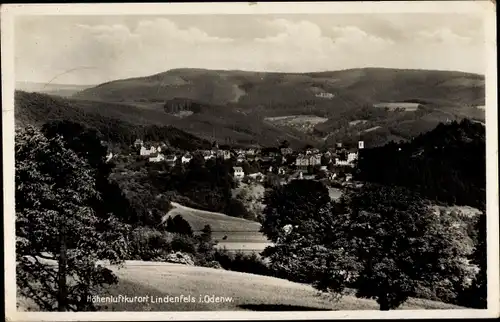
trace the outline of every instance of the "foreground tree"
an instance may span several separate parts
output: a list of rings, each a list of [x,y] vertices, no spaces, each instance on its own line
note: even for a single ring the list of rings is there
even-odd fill
[[[77,311],[95,309],[88,298],[106,284],[114,284],[117,280],[110,270],[97,264],[97,260],[106,259],[119,264],[126,253],[124,235],[126,227],[120,224],[113,216],[97,215],[92,208],[93,201],[100,198],[96,188],[94,169],[88,162],[66,147],[61,137],[57,136],[49,138],[34,127],[28,127],[17,132],[15,157],[16,161],[16,240],[17,284],[21,294],[33,300],[42,310]]]
[[[349,277],[349,271],[356,271],[356,263],[346,251],[348,244],[343,244],[344,240],[336,236],[337,207],[331,202],[327,189],[322,183],[309,180],[295,180],[284,186],[280,186],[266,192],[264,199],[265,204],[262,231],[275,245],[266,248],[262,254],[270,260],[270,268],[279,277],[302,283],[309,283],[323,291],[327,291],[333,294],[341,294]]]
[[[487,309],[487,250],[486,243],[487,237],[486,230],[487,226],[486,219],[485,208],[483,208],[483,212],[479,217],[475,225],[474,226],[476,234],[475,247],[474,251],[470,257],[472,264],[476,265],[479,270],[471,285],[461,293],[458,299],[458,304],[461,305],[481,309]]]
[[[394,309],[401,305],[411,296],[415,296],[418,288],[423,287],[431,288],[444,282],[453,290],[457,284],[462,284],[467,273],[464,261],[467,254],[460,242],[466,235],[453,221],[451,217],[443,213],[433,211],[429,204],[415,193],[403,188],[372,185],[365,185],[361,190],[350,192],[341,202],[347,207],[345,216],[339,223],[343,237],[346,241],[350,241],[349,252],[360,266],[354,285],[357,290],[357,296],[376,299],[382,310]]]
[[[340,295],[347,286],[357,289],[357,296],[376,299],[382,311],[397,308],[411,296],[415,296],[422,287],[432,289],[437,283],[452,291],[457,289],[457,285],[463,283],[467,274],[464,262],[466,251],[461,243],[466,234],[452,220],[450,216],[433,212],[428,203],[412,192],[402,188],[366,185],[361,189],[348,193],[336,204],[329,200],[327,189],[318,182],[301,180],[269,192],[266,197],[265,220],[261,231],[276,245],[267,248],[262,254],[270,259],[272,269],[281,277],[299,282],[312,284],[317,289]]]
[[[177,233],[182,235],[193,236],[193,232],[191,227],[189,223],[180,215],[176,215],[176,216],[172,218],[173,217],[169,216],[166,222],[166,231],[174,233]]]

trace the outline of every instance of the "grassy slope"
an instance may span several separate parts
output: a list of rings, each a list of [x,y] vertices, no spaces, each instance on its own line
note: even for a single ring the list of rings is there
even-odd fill
[[[117,303],[107,304],[101,308],[107,311],[199,311],[244,310],[270,311],[277,310],[377,310],[378,306],[374,300],[360,299],[353,296],[345,296],[336,302],[325,296],[320,294],[309,286],[271,277],[200,267],[193,267],[176,264],[130,261],[121,269],[114,268],[119,277],[119,284],[113,286],[101,295],[151,296],[195,296],[197,303]],[[411,299],[400,309],[454,309],[459,307],[442,303],[416,299]],[[232,297],[233,303],[199,303],[198,299],[199,295]],[[20,310],[29,310],[33,305],[27,299],[19,298]]]
[[[239,248],[246,249],[249,247],[256,250],[263,250],[268,241],[266,237],[260,232],[260,224],[255,222],[218,213],[199,210],[179,205],[178,203],[172,202],[173,209],[170,210],[164,218],[165,220],[170,216],[180,215],[190,224],[194,231],[200,231],[207,223],[211,226],[213,233],[213,238],[219,241],[219,244],[228,248]],[[223,236],[227,236],[227,240],[222,240]]]

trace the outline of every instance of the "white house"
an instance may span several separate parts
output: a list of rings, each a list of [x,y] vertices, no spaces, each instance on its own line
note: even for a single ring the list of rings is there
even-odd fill
[[[183,155],[181,159],[181,160],[183,164],[188,163],[190,162],[192,158],[191,154],[187,153],[188,154]]]
[[[112,159],[113,155],[113,154],[111,151],[106,157],[106,162],[108,162]]]
[[[175,155],[170,155],[165,158],[165,159],[168,164],[169,162],[169,165],[173,166],[177,160],[177,156]]]
[[[148,156],[152,154],[154,154],[158,152],[156,148],[153,146],[149,149],[143,146],[141,146],[140,153],[141,156]]]
[[[159,153],[154,157],[150,157],[149,160],[151,162],[160,162],[165,160],[165,158],[163,154]]]
[[[233,167],[234,173],[235,180],[236,179],[240,179],[244,178],[245,175],[242,167]]]
[[[278,170],[278,174],[280,175],[284,175],[285,174],[285,170],[284,167],[279,167]]]

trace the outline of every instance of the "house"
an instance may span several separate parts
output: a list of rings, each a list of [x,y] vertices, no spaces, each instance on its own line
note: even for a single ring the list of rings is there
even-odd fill
[[[353,174],[348,174],[350,173],[346,174],[345,182],[346,181],[347,182],[352,181],[353,176],[351,175]]]
[[[321,155],[319,154],[314,154],[310,156],[309,157],[309,165],[314,166],[321,165]]]
[[[298,169],[303,170],[307,170],[307,168],[309,165],[309,161],[308,157],[302,154],[299,154],[296,159],[296,160],[295,164]]]
[[[216,153],[217,158],[221,158],[225,160],[232,158],[229,150],[217,150]]]
[[[192,157],[192,155],[188,153],[187,153],[183,155],[181,159],[181,161],[183,164],[188,163],[191,161]]]
[[[293,150],[290,148],[281,148],[281,154],[284,155],[289,155],[293,153]]]
[[[233,167],[234,178],[236,179],[240,179],[244,178],[245,175],[242,167]]]
[[[113,155],[113,154],[111,151],[106,157],[106,162],[108,162],[112,159]]]
[[[215,154],[210,150],[206,150],[202,151],[202,154],[205,160],[207,160],[215,158]]]
[[[349,152],[347,157],[347,161],[350,163],[354,162],[358,157],[358,153],[356,152]]]
[[[247,149],[245,153],[246,153],[247,156],[254,156],[256,153],[255,149],[250,148],[252,149]]]
[[[145,148],[147,147],[141,146],[140,153],[141,156],[149,156],[149,155],[157,153],[157,149],[153,146],[150,147],[150,149]]]
[[[156,156],[152,157],[149,158],[149,162],[160,162],[165,160],[165,158],[163,154],[159,153]]]
[[[140,139],[136,139],[134,143],[135,148],[136,147],[139,147],[143,145],[143,141]]]
[[[239,154],[237,157],[237,163],[241,163],[245,161],[246,159],[244,154]]]
[[[279,167],[278,170],[278,174],[281,175],[285,175],[285,168],[283,167]]]
[[[326,172],[327,170],[327,166],[321,166],[320,169],[320,171],[322,171]]]
[[[170,166],[174,166],[177,160],[177,156],[175,155],[168,155],[165,159],[165,160]]]

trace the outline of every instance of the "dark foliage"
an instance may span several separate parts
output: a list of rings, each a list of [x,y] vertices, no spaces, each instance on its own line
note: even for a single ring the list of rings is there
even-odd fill
[[[170,232],[177,233],[182,235],[193,236],[193,232],[191,227],[189,223],[180,215],[176,215],[173,219],[169,216],[168,220],[167,218],[166,230]]]
[[[225,249],[218,249],[215,251],[214,258],[215,260],[220,263],[221,267],[225,269],[235,271],[260,275],[273,276],[273,272],[263,260],[260,256],[255,253],[246,254],[242,252],[238,252],[234,253],[230,252]]]
[[[415,138],[411,142],[398,144],[390,143],[382,147],[363,150],[360,156],[359,165],[360,172],[357,176],[358,180],[376,182],[386,185],[393,185],[404,186],[419,192],[428,199],[449,204],[466,205],[481,208],[485,205],[486,194],[486,159],[485,130],[482,125],[464,119],[461,123],[453,122],[447,125],[441,124],[433,130]]]

